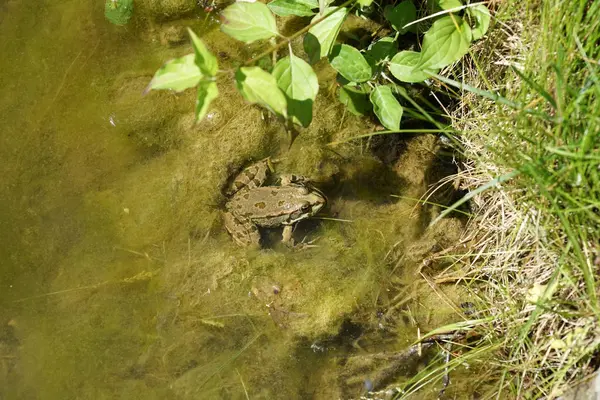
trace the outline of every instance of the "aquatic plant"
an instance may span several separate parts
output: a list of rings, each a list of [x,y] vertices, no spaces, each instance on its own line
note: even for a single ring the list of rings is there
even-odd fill
[[[238,68],[234,75],[237,89],[248,102],[263,106],[287,122],[289,130],[295,125],[306,127],[311,123],[313,115],[312,107],[319,90],[318,79],[311,65],[326,57],[331,65],[337,72],[340,85],[339,100],[355,115],[367,115],[372,111],[384,127],[392,131],[399,131],[403,112],[398,95],[411,102],[403,86],[425,81],[445,67],[457,61],[467,53],[472,42],[482,37],[488,30],[490,15],[485,5],[463,6],[459,0],[437,2],[437,12],[425,18],[417,19],[417,9],[411,0],[405,0],[395,6],[388,6],[383,13],[385,20],[393,29],[389,35],[373,41],[362,50],[344,43],[336,43],[340,31],[348,15],[353,12],[362,17],[368,17],[372,0],[349,0],[335,7],[316,0],[274,0],[267,4],[256,2],[237,2],[224,9],[221,15],[221,31],[247,44],[260,40],[271,40],[270,47]],[[206,115],[209,105],[218,95],[216,76],[231,76],[233,71],[220,71],[215,57],[190,29],[190,34],[195,53],[169,61],[158,70],[147,89],[168,89],[180,91],[197,86],[196,120],[200,120]],[[416,30],[417,25],[430,20],[434,21],[422,37],[422,47],[420,52],[404,49],[398,50],[400,36]],[[288,37],[278,32],[276,16],[315,16],[309,24]],[[309,62],[292,52],[291,41],[303,35],[303,47]],[[254,64],[269,55],[273,56],[274,66],[270,72]],[[277,51],[287,45],[289,54],[277,61]]]
[[[105,17],[112,23],[116,25],[125,25],[130,19],[133,13],[133,0],[106,0],[105,5]]]

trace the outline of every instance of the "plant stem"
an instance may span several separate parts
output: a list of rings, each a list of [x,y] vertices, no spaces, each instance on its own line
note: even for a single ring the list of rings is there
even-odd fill
[[[299,36],[307,32],[311,28],[321,22],[341,9],[355,2],[357,0],[348,0],[341,5],[322,17],[317,19],[313,22],[302,29],[298,31],[291,36],[286,38],[282,41],[277,44],[272,46],[263,52],[244,63],[244,67],[252,64],[258,60],[274,51],[276,51]]]

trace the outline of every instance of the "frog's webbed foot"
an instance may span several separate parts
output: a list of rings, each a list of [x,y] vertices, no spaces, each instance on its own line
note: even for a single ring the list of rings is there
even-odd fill
[[[292,236],[294,227],[291,225],[285,225],[283,231],[282,238],[282,242],[291,249],[296,250],[302,250],[314,247],[319,247],[313,244],[318,238],[312,240],[305,243],[306,237],[299,243],[296,245]]]

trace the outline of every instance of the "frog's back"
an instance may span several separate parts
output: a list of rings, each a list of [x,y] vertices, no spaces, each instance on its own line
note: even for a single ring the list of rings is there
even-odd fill
[[[294,209],[301,203],[305,201],[303,198],[307,191],[305,188],[293,186],[288,187],[272,186],[265,186],[243,191],[237,192],[227,205],[230,210],[253,219],[264,217],[273,217]]]

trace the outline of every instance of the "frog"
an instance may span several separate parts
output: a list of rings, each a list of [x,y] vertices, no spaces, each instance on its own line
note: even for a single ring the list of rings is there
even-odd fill
[[[314,216],[325,207],[327,200],[323,193],[312,185],[308,179],[301,176],[291,175],[282,175],[280,181],[280,185],[264,186],[273,168],[270,159],[265,159],[251,165],[242,171],[233,181],[225,193],[229,200],[225,203],[224,225],[236,244],[243,247],[260,247],[261,238],[259,228],[272,228],[283,227],[282,242],[290,247],[294,247],[294,242],[292,236],[294,225],[300,221]]]

